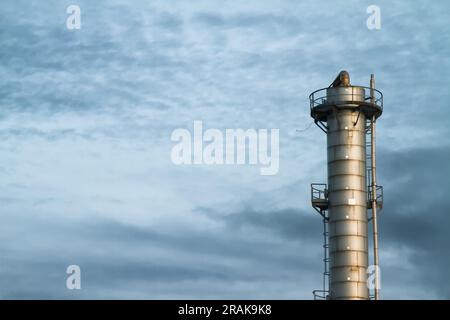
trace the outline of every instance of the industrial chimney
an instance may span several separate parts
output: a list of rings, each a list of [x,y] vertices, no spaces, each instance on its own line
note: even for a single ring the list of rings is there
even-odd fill
[[[377,223],[377,209],[382,208],[382,187],[376,185],[375,156],[375,121],[383,112],[383,94],[374,88],[374,75],[371,76],[370,87],[354,86],[350,84],[350,77],[348,72],[342,70],[329,87],[315,91],[310,96],[310,111],[316,125],[327,134],[328,184],[311,184],[311,196],[312,206],[323,216],[324,258],[323,289],[313,291],[315,298],[330,299],[372,299],[367,281],[369,261],[368,246],[369,231],[368,223],[372,221],[374,256],[373,262],[375,275],[373,298],[379,300],[379,291]]]

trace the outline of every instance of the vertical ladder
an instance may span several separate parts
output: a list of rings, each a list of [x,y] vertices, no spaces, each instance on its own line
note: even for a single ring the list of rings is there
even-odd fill
[[[372,156],[371,152],[372,146],[371,142],[372,138],[371,119],[366,119],[365,132],[366,130],[366,140],[365,144],[366,146],[366,179],[367,191],[368,193],[370,188],[369,188],[372,184]]]
[[[373,119],[366,119],[366,157],[366,170],[367,178],[366,176],[367,188],[367,212],[371,212],[370,217],[368,214],[368,221],[372,221],[374,253],[373,258],[373,264],[377,267],[379,266],[378,257],[378,245],[377,208],[382,206],[383,198],[383,191],[382,187],[375,184],[377,178],[372,176],[374,168],[374,158],[372,152],[372,143],[376,144],[374,132],[372,130],[372,123]],[[369,295],[369,299],[374,300],[379,300],[379,289],[376,285],[372,292],[374,293]],[[377,273],[375,281],[379,281],[379,275]],[[379,271],[377,268],[375,272]]]
[[[330,260],[329,255],[329,240],[328,221],[328,217],[326,216],[326,212],[324,212],[325,219],[324,217],[323,222],[323,234],[324,240],[323,244],[324,254],[323,262],[324,262],[323,283],[323,290],[324,294],[329,293],[329,278],[330,274],[329,267]]]
[[[323,223],[323,246],[323,268],[324,268],[322,276],[322,289],[318,290],[313,290],[314,300],[326,300],[330,299],[330,288],[329,284],[330,276],[329,266],[330,262],[329,251],[329,227],[328,223],[329,219],[328,212],[328,192],[326,184],[311,184],[311,202],[314,209],[321,215]]]
[[[326,209],[321,209],[320,213],[323,217],[323,257],[323,267],[324,265],[323,277],[322,290],[313,290],[314,300],[326,300],[330,299],[329,282],[329,278],[330,274],[329,267],[330,260],[329,255],[329,243],[328,218]]]
[[[365,140],[366,140],[365,144],[366,148],[366,181],[367,199],[367,203],[368,221],[370,222],[372,219],[372,214],[369,217],[369,209],[372,212],[372,207],[371,209],[372,203],[368,200],[372,197],[370,196],[372,183],[372,132],[371,119],[367,118],[366,120],[365,129],[366,135]],[[374,300],[374,294],[369,291],[369,300]],[[370,253],[369,256],[370,258]]]

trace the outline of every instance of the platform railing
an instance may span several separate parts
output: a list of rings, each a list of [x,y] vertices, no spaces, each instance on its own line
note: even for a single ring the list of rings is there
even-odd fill
[[[383,186],[376,185],[376,199],[377,207],[382,208],[383,206]],[[372,205],[372,187],[370,184],[368,187],[367,197],[368,207],[370,209]]]
[[[329,298],[329,291],[327,290],[313,290],[314,301],[315,300],[328,300]]]
[[[383,95],[380,90],[374,89],[369,88],[371,87],[355,86],[350,86],[346,88],[351,88],[351,92],[345,93],[345,95],[351,98],[348,102],[361,102],[361,88],[364,89],[364,101],[369,103],[373,103],[383,109]],[[327,91],[328,87],[317,90],[310,94],[309,98],[310,102],[310,108],[311,110],[317,106],[327,104],[327,98],[342,96],[342,94],[335,94],[327,95]],[[374,93],[373,102],[370,93],[372,89]]]
[[[327,184],[322,184],[324,183],[318,184],[320,183],[313,183],[315,184],[311,184],[311,202],[313,203],[317,201],[327,201],[328,197],[328,195]]]

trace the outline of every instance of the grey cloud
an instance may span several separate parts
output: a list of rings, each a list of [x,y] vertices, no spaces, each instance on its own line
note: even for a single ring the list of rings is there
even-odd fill
[[[382,152],[380,156],[380,166],[386,190],[386,200],[381,219],[381,238],[385,246],[407,247],[414,252],[410,262],[412,267],[417,271],[418,276],[414,280],[431,292],[435,292],[438,297],[445,299],[450,298],[450,292],[446,282],[450,257],[450,251],[446,245],[450,223],[450,200],[448,196],[448,190],[450,190],[450,182],[447,178],[450,174],[450,149],[447,145],[437,148],[425,147],[403,151]]]
[[[183,233],[175,234],[162,230],[157,231],[152,228],[132,226],[110,220],[78,221],[63,221],[54,217],[50,223],[40,218],[34,218],[22,224],[22,234],[39,230],[41,234],[33,239],[26,237],[16,242],[13,247],[2,245],[4,267],[0,272],[3,298],[41,298],[72,297],[93,298],[110,297],[115,290],[133,291],[135,282],[145,285],[149,288],[133,296],[140,298],[158,298],[162,292],[156,292],[152,289],[162,284],[169,285],[185,281],[191,282],[192,289],[205,290],[195,282],[207,281],[220,284],[213,290],[224,290],[220,288],[226,281],[263,285],[260,281],[261,277],[276,283],[288,279],[301,279],[296,272],[299,268],[306,272],[315,266],[291,255],[269,238],[261,242],[248,239],[244,233],[231,226],[218,233],[203,230],[197,233],[187,230]],[[70,264],[79,264],[82,269],[83,291],[74,295],[65,288],[65,268]],[[258,270],[242,268],[247,265],[259,265]],[[60,244],[52,248],[45,245],[56,241]],[[239,289],[226,294],[240,295]],[[17,251],[24,252],[26,256],[17,257]],[[18,217],[8,219],[13,222],[17,221]],[[38,239],[39,245],[32,245]],[[1,233],[8,236],[8,231]],[[266,294],[270,296],[270,288]]]
[[[193,21],[202,24],[208,27],[220,27],[223,31],[223,28],[252,28],[260,32],[266,31],[269,29],[273,31],[283,31],[287,34],[297,34],[304,28],[304,23],[300,17],[296,16],[269,14],[236,14],[227,16],[225,15],[214,13],[207,13],[206,12],[197,14],[193,17]],[[245,33],[245,30],[241,31]]]
[[[231,228],[236,228],[241,229],[247,227],[260,228],[266,232],[274,233],[279,236],[286,238],[290,241],[294,240],[299,241],[316,241],[320,240],[321,222],[320,216],[312,210],[304,214],[300,210],[291,208],[269,211],[256,210],[252,208],[244,208],[242,211],[230,213],[221,213],[213,212],[209,209],[204,208],[199,210],[214,219],[217,219],[225,223]]]

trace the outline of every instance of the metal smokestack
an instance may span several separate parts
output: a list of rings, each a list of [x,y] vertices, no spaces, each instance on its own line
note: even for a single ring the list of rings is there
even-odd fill
[[[382,205],[382,187],[376,186],[375,167],[375,120],[381,115],[383,108],[383,94],[374,88],[374,79],[372,75],[370,88],[351,85],[348,72],[342,71],[328,88],[317,90],[310,95],[310,110],[315,122],[327,135],[328,184],[311,184],[312,206],[323,216],[324,230],[324,260],[323,289],[314,291],[315,298],[332,299],[370,299],[370,293],[367,284],[367,269],[369,264],[368,241],[368,223],[371,219],[373,223],[374,257],[374,265],[378,267],[378,253],[376,209]],[[377,286],[374,291],[375,299],[379,298],[379,291]],[[371,217],[368,216],[368,209],[372,211]]]

